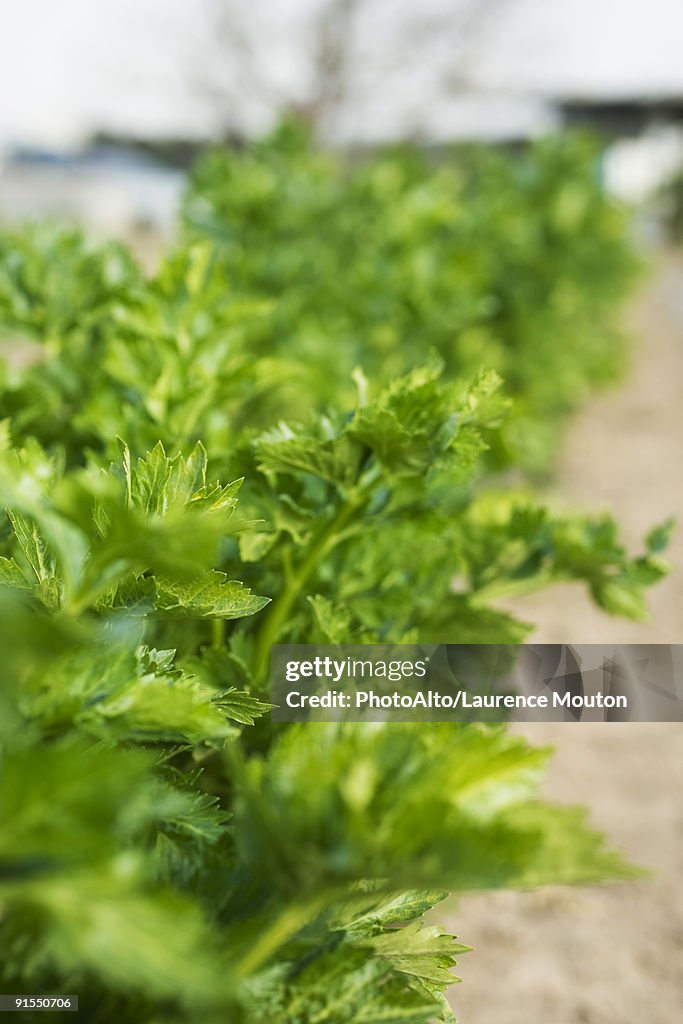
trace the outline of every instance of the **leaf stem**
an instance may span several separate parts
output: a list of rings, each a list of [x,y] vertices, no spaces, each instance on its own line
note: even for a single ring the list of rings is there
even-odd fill
[[[225,633],[226,621],[222,618],[214,618],[211,623],[211,627],[212,645],[215,647],[222,647],[225,642]]]
[[[301,902],[297,902],[283,909],[266,929],[262,931],[254,944],[236,966],[235,971],[238,978],[248,977],[259,969],[276,953],[278,949],[295,935],[323,909],[327,901],[327,892],[310,896]]]
[[[336,515],[322,528],[299,567],[293,572],[279,597],[273,602],[257,637],[254,661],[254,675],[257,681],[265,681],[269,663],[271,648],[278,638],[303,588],[322,559],[338,540],[338,535],[357,509],[357,504],[347,501],[340,508]]]
[[[484,607],[492,602],[533,593],[556,582],[568,581],[573,579],[572,575],[546,572],[518,579],[503,578],[494,580],[467,594],[468,600],[473,607]]]

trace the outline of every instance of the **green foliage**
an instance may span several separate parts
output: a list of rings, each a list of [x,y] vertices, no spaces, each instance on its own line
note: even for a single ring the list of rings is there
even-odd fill
[[[636,263],[626,241],[624,212],[605,193],[599,179],[599,146],[589,138],[571,135],[544,140],[515,155],[481,146],[444,151],[436,161],[412,148],[392,150],[349,164],[341,158],[315,151],[303,131],[284,124],[272,137],[243,151],[215,150],[196,166],[184,206],[188,237],[214,239],[225,278],[242,295],[273,302],[252,336],[253,351],[298,367],[295,381],[285,379],[278,395],[281,410],[315,406],[337,397],[357,364],[372,378],[388,379],[422,362],[431,348],[443,357],[448,372],[469,377],[483,365],[497,369],[517,402],[517,416],[504,433],[498,458],[521,458],[534,468],[546,465],[558,425],[596,386],[612,379],[623,361],[624,345],[614,313],[632,279]]]
[[[5,991],[78,991],[92,1021],[324,1024],[416,1024],[454,1021],[443,996],[462,946],[421,918],[450,891],[584,881],[630,874],[574,809],[549,807],[538,795],[546,754],[499,730],[473,725],[276,725],[269,721],[268,663],[275,641],[518,643],[529,628],[495,606],[498,597],[566,580],[581,581],[606,610],[639,618],[645,589],[663,574],[667,525],[651,531],[642,556],[630,558],[610,517],[558,516],[491,473],[498,458],[531,458],[513,439],[537,437],[539,452],[555,429],[553,409],[568,408],[615,355],[599,314],[605,279],[617,290],[627,263],[616,216],[574,152],[548,146],[518,162],[478,153],[431,172],[422,157],[388,154],[350,171],[281,137],[245,156],[210,157],[200,170],[186,211],[219,238],[194,240],[172,253],[149,282],[120,247],[93,248],[74,233],[34,227],[0,240],[0,321],[14,346],[32,338],[31,358],[2,370],[0,476],[0,638],[5,666],[0,702],[0,979]],[[588,280],[591,261],[605,245],[601,282]],[[574,340],[568,325],[584,317],[593,334]],[[328,246],[320,246],[320,223],[329,225]],[[577,239],[590,222],[596,235]]]
[[[9,952],[0,974],[6,986],[78,987],[85,1003],[109,999],[103,1019],[156,1020],[158,1005],[172,1003],[175,1020],[212,1019],[354,1022],[452,1020],[443,998],[459,946],[418,919],[449,890],[590,880],[628,872],[574,812],[549,807],[538,799],[539,772],[546,755],[496,729],[460,726],[322,726],[259,728],[270,645],[277,640],[338,639],[464,638],[499,642],[521,638],[521,625],[486,605],[486,588],[575,576],[593,582],[656,559],[661,536],[650,537],[651,553],[633,564],[615,544],[611,526],[600,547],[590,543],[600,524],[555,520],[528,500],[499,499],[472,486],[477,453],[502,414],[486,377],[469,390],[448,386],[433,367],[397,382],[354,414],[248,439],[234,458],[250,472],[242,488],[214,483],[202,449],[169,458],[160,446],[135,461],[125,446],[116,465],[68,469],[32,441],[2,455],[0,481],[7,517],[4,533],[2,645],[9,653],[2,772],[4,827],[0,850],[1,940]],[[268,609],[240,580],[274,597]],[[465,580],[456,592],[451,585],[456,571]]]
[[[110,448],[117,433],[140,453],[161,439],[170,452],[202,440],[214,458],[246,425],[260,431],[280,418],[289,420],[353,401],[352,372],[359,366],[373,382],[387,383],[438,354],[449,376],[471,378],[484,366],[499,372],[516,409],[489,452],[488,462],[547,469],[561,421],[598,385],[613,378],[625,358],[615,307],[633,278],[636,263],[626,240],[624,212],[603,192],[598,173],[598,147],[580,136],[546,140],[517,155],[475,147],[447,152],[436,162],[412,149],[389,151],[349,165],[340,158],[315,152],[303,133],[286,124],[273,137],[242,152],[214,151],[196,167],[186,198],[184,243],[166,257],[154,279],[147,282],[119,246],[95,249],[75,234],[37,226],[0,239],[0,330],[38,341],[48,356],[7,374],[3,389],[4,412],[45,443],[59,442],[77,456],[84,446]]]

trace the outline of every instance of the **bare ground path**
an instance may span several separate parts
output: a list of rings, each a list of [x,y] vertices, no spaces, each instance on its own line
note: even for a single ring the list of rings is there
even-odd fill
[[[683,1019],[683,724],[529,725],[523,729],[532,741],[557,747],[545,790],[554,800],[589,805],[594,824],[606,832],[614,845],[653,873],[646,881],[589,888],[471,896],[437,915],[477,951],[462,958],[459,972],[465,983],[452,990],[452,1002],[461,1024],[670,1024]],[[570,434],[550,499],[556,504],[593,509],[609,507],[617,513],[627,541],[634,547],[653,523],[673,515],[683,524],[683,260],[665,253],[632,308],[631,325],[640,339],[625,386],[596,399],[579,417]],[[651,595],[652,620],[640,626],[600,614],[576,586],[568,586],[511,604],[518,615],[539,624],[533,638],[541,642],[683,643],[683,527],[679,529],[669,556],[676,569]]]

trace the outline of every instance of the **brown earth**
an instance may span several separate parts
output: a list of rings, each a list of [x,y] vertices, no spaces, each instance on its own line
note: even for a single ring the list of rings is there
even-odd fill
[[[530,740],[557,747],[546,784],[546,795],[558,801],[588,805],[592,820],[624,854],[652,871],[648,880],[593,887],[467,896],[437,916],[477,951],[463,956],[458,971],[464,983],[453,988],[450,999],[461,1024],[673,1024],[683,1018],[683,724],[570,724],[518,726]],[[639,339],[629,377],[622,387],[595,400],[578,418],[570,433],[550,500],[555,505],[595,510],[606,506],[616,513],[627,541],[634,546],[652,524],[672,515],[683,521],[683,260],[669,254],[661,257],[630,313],[630,323]],[[675,571],[651,593],[652,619],[643,625],[624,622],[599,613],[578,586],[559,586],[540,597],[525,597],[508,606],[524,619],[539,624],[533,638],[540,642],[683,643],[683,530],[679,529],[669,555]]]

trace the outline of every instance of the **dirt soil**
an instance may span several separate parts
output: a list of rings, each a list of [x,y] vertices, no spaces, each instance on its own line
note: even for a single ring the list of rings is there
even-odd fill
[[[594,887],[469,896],[447,906],[437,917],[477,950],[462,957],[458,971],[464,983],[453,988],[450,999],[461,1024],[670,1024],[683,1019],[683,724],[563,724],[518,726],[532,741],[557,747],[545,788],[552,800],[588,805],[593,823],[608,835],[611,843],[637,863],[652,870],[647,880]],[[556,506],[615,510],[628,544],[635,547],[652,524],[673,515],[683,522],[683,260],[667,253],[661,257],[629,314],[630,326],[639,339],[629,377],[620,388],[593,400],[572,427],[549,500]],[[597,611],[577,586],[561,586],[540,597],[523,598],[508,606],[521,617],[539,624],[533,638],[540,642],[683,643],[683,528],[679,528],[670,553],[674,573],[651,593],[652,620],[642,625],[615,620]]]

